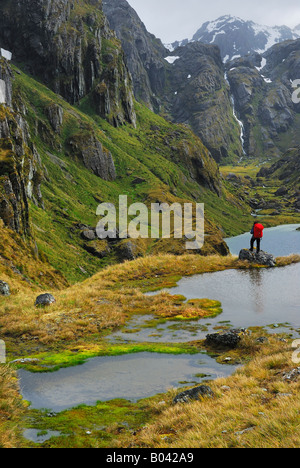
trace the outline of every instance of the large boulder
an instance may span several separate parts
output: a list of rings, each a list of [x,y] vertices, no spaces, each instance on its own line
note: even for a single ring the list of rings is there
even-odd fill
[[[6,282],[2,281],[0,281],[0,296],[9,296],[10,294],[10,290],[9,286]]]
[[[38,296],[35,302],[35,306],[40,307],[50,306],[51,305],[56,302],[55,298],[51,294],[47,293],[46,294],[42,294]]]
[[[241,339],[241,336],[245,330],[239,329],[235,330],[231,330],[224,332],[212,334],[207,335],[206,337],[205,344],[216,348],[226,348],[233,349],[237,347]]]
[[[263,251],[261,251],[258,253],[255,251],[251,252],[250,250],[246,249],[242,249],[239,254],[239,259],[244,261],[248,261],[252,263],[258,264],[270,267],[275,267],[276,265],[276,261],[274,256],[273,255]]]
[[[205,385],[201,385],[203,386],[196,387],[192,389],[182,392],[176,396],[173,400],[173,404],[182,403],[187,403],[193,401],[201,400],[204,397],[212,397],[215,395],[214,394],[210,387]]]

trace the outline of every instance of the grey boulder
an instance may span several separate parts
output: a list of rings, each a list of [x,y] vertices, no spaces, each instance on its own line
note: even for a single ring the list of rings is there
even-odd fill
[[[212,397],[215,395],[214,394],[210,387],[205,385],[201,385],[203,386],[196,387],[192,389],[184,391],[177,395],[173,400],[173,404],[182,403],[187,403],[193,401],[201,400],[201,398],[206,397]]]
[[[49,306],[56,302],[55,298],[51,294],[47,293],[46,294],[42,294],[37,297],[35,302],[35,306],[39,306],[41,307],[45,306]]]
[[[9,286],[6,282],[2,281],[0,281],[0,297],[1,295],[4,296],[9,296],[10,294],[10,290]]]
[[[226,332],[224,332],[212,334],[207,335],[206,338],[205,343],[206,345],[218,348],[226,348],[233,349],[237,347],[241,339],[241,335],[244,331],[239,329],[237,330],[230,330]]]
[[[250,250],[246,249],[242,249],[239,254],[239,259],[245,261],[245,260],[254,263],[270,267],[275,267],[276,265],[276,261],[274,256],[273,255],[263,251],[261,251],[258,253],[255,251],[251,252]]]

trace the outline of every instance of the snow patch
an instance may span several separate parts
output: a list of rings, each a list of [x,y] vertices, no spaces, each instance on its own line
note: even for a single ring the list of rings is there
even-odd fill
[[[170,64],[174,64],[176,60],[180,59],[180,57],[178,56],[169,56],[164,59]]]
[[[11,61],[12,57],[12,53],[11,52],[6,50],[2,48],[0,48],[0,57],[7,59],[9,61]]]
[[[265,66],[267,62],[268,61],[264,58],[262,58],[261,66],[259,67],[255,67],[258,71],[262,70]]]
[[[220,35],[226,34],[226,32],[222,30],[222,31],[215,33],[212,40],[210,42],[211,44],[214,43],[217,36]]]
[[[269,84],[273,83],[272,82],[272,80],[268,78],[264,77],[266,76],[261,75],[265,82]]]
[[[164,44],[164,47],[171,52],[173,52],[175,49],[171,43],[169,44]]]
[[[0,80],[0,104],[6,104],[6,82],[5,84],[4,80]]]

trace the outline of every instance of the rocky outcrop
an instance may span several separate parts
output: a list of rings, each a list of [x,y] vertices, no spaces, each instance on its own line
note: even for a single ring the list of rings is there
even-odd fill
[[[100,83],[104,83],[107,89],[107,99],[109,104],[100,115],[113,121],[116,125],[126,122],[135,123],[135,114],[133,106],[133,95],[130,76],[124,61],[123,53],[114,33],[109,29],[106,19],[102,11],[102,0],[88,0],[84,1],[66,0],[22,0],[12,4],[8,3],[5,8],[1,8],[0,23],[0,44],[12,51],[16,60],[25,63],[30,72],[39,78],[57,93],[61,95],[69,102],[73,104],[78,102],[92,91]]]
[[[47,113],[50,124],[53,130],[56,134],[60,134],[60,132],[63,122],[63,118],[64,112],[61,106],[57,105],[54,103],[49,105],[46,109],[46,113]]]
[[[13,102],[12,91],[12,87],[13,75],[11,69],[6,61],[3,58],[0,62],[0,79],[5,82],[7,93],[7,103],[0,107],[0,216],[6,225],[17,232],[26,234],[30,234],[29,211],[28,201],[31,200],[37,205],[43,207],[42,193],[41,193],[42,167],[39,155],[31,139],[28,126],[26,120],[26,108],[19,95]]]
[[[205,385],[201,385],[203,386],[196,387],[192,389],[182,392],[176,396],[173,400],[173,404],[184,403],[188,403],[193,401],[197,401],[201,400],[206,397],[207,398],[212,398],[214,395],[214,393],[210,387]]]
[[[249,261],[250,263],[262,265],[270,267],[275,267],[276,265],[276,260],[272,254],[267,253],[263,251],[258,252],[260,253],[254,252],[256,251],[252,252],[248,249],[244,249],[240,251],[239,255],[239,259],[243,261]]]
[[[0,296],[9,296],[10,294],[10,289],[9,285],[5,282],[1,280],[0,283]]]
[[[247,64],[244,57],[227,64],[228,78],[235,101],[237,112],[245,127],[245,146],[247,155],[251,157],[268,158],[280,157],[285,151],[299,143],[297,137],[297,120],[300,109],[300,105],[293,101],[293,81],[298,79],[300,75],[300,40],[282,42],[275,45],[260,57],[260,64],[248,60]]]
[[[105,180],[114,180],[116,177],[116,172],[114,162],[111,153],[103,147],[93,132],[84,132],[76,134],[70,138],[69,143],[71,157],[76,157],[83,162],[84,165],[96,175]]]
[[[224,70],[219,49],[214,46],[206,45],[196,42],[177,49],[169,56],[176,58],[168,73],[169,89],[167,93],[166,106],[174,121],[190,125],[195,134],[199,136],[214,158],[218,162],[227,158],[240,159],[244,153],[241,142],[239,125],[233,113],[229,87],[224,76]]]
[[[112,0],[103,3],[103,10],[108,19],[111,28],[116,31],[117,36],[121,41],[123,49],[125,53],[127,64],[133,79],[135,96],[139,101],[143,101],[150,109],[160,111],[161,102],[160,98],[164,93],[166,81],[166,72],[168,65],[164,58],[169,54],[161,42],[161,41],[148,32],[141,20],[135,11],[126,0]]]
[[[238,329],[230,330],[225,332],[210,334],[206,336],[205,344],[212,347],[217,348],[224,348],[233,349],[237,347],[241,340],[241,337],[244,332],[244,330]]]

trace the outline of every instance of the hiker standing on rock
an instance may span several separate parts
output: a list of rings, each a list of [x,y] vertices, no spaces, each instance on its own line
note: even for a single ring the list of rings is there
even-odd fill
[[[263,238],[263,234],[264,226],[260,223],[255,221],[252,229],[251,232],[252,235],[250,247],[250,251],[252,252],[254,251],[254,247],[255,241],[257,244],[257,253],[259,253],[260,252],[261,240]]]

